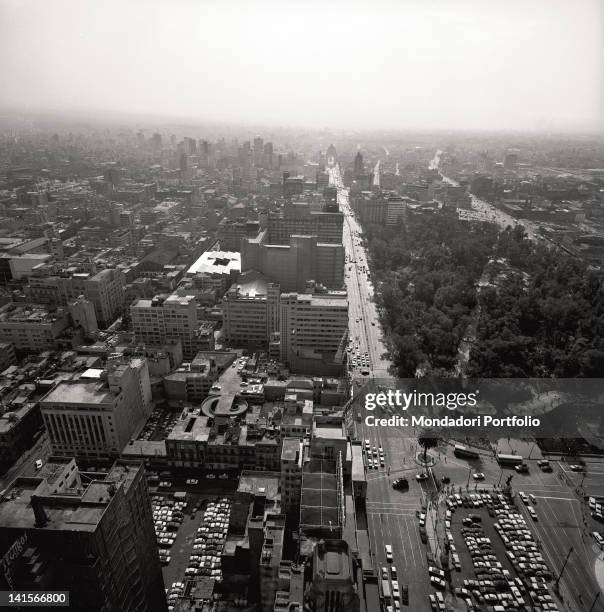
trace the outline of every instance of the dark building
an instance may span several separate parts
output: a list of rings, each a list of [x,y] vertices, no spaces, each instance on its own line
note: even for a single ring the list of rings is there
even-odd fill
[[[70,592],[70,610],[114,612],[166,612],[167,606],[143,464],[138,462],[117,461],[107,473],[81,473],[73,459],[60,462],[49,462],[33,477],[19,477],[4,491],[0,505],[0,581],[2,589],[65,590]]]

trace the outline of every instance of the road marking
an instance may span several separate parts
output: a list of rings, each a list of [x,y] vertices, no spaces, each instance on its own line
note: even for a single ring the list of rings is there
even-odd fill
[[[575,498],[567,498],[561,497],[545,496],[536,495],[534,496],[538,499],[543,499],[550,500],[548,499],[556,500],[560,500],[574,502],[580,503],[578,502],[580,501]]]
[[[392,515],[393,516],[410,516],[414,517],[415,516],[415,512],[395,512],[387,511],[389,512],[375,511],[370,511],[366,513],[368,514],[366,515],[386,516]]]

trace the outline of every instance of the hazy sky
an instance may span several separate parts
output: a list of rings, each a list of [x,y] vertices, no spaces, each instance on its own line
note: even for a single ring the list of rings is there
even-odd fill
[[[577,129],[602,128],[604,109],[604,24],[601,0],[375,0],[366,2],[297,0],[0,0],[0,107],[123,111],[196,119],[339,128],[532,128]]]

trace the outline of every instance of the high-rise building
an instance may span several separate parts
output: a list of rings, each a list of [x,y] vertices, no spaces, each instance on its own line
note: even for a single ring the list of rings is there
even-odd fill
[[[49,435],[53,454],[60,456],[103,457],[118,455],[128,443],[134,431],[141,422],[149,416],[151,408],[151,389],[148,367],[145,359],[135,358],[128,361],[120,357],[109,359],[105,369],[88,369],[78,379],[60,382],[39,401],[44,423]]]
[[[104,327],[111,325],[115,320],[123,311],[124,303],[125,276],[121,270],[115,269],[104,269],[86,279],[84,296],[94,304],[98,323]]]
[[[98,331],[98,325],[94,306],[92,302],[88,300],[83,296],[79,296],[76,300],[68,304],[68,309],[74,324],[81,326],[84,331],[87,335],[93,334]]]
[[[358,178],[364,174],[364,164],[363,157],[360,151],[356,155],[354,161],[353,172],[354,178]]]
[[[80,472],[73,458],[48,463],[33,477],[19,477],[3,492],[0,507],[0,554],[3,560],[0,586],[5,590],[64,590],[70,593],[69,609],[84,612],[167,612],[166,599],[143,463],[119,461],[105,474]]]
[[[292,371],[304,373],[315,373],[341,367],[348,331],[348,300],[345,292],[326,294],[303,294],[291,293],[282,294],[280,298],[280,321],[281,361],[289,366]]]
[[[253,141],[253,153],[254,165],[258,167],[262,166],[264,150],[264,142],[262,137],[256,136]]]
[[[0,341],[12,343],[18,353],[39,352],[44,350],[55,349],[59,337],[63,335],[69,326],[69,315],[65,309],[58,309],[51,313],[47,307],[36,304],[16,303],[10,302],[0,308]]]
[[[254,239],[244,238],[241,243],[241,271],[254,270],[261,273],[273,282],[278,283],[283,291],[305,291],[308,282],[313,280],[329,289],[341,289],[344,285],[345,250],[342,244],[318,242],[317,237],[313,235],[291,235],[288,244],[267,244],[267,232],[263,231]]]
[[[223,326],[226,343],[235,346],[244,346],[252,348],[266,347],[271,333],[278,331],[279,295],[279,287],[267,281],[266,277],[254,270],[241,275],[237,283],[233,284],[223,299]]]
[[[122,312],[124,305],[126,280],[124,273],[118,269],[105,269],[95,273],[75,273],[63,276],[49,276],[31,277],[28,284],[25,288],[25,293],[32,302],[50,305],[67,305],[82,296],[93,303],[98,324],[103,327],[110,326]]]
[[[334,167],[337,163],[337,155],[336,150],[333,144],[331,144],[328,148],[326,154],[326,162],[328,167]]]
[[[343,228],[343,214],[339,212],[318,212],[311,210],[309,202],[287,201],[282,211],[277,213],[269,213],[268,222],[268,242],[272,244],[289,244],[291,235],[305,235],[316,236],[319,243],[342,244]]]
[[[134,333],[137,342],[155,346],[162,345],[171,340],[180,339],[182,343],[183,355],[185,359],[192,359],[197,351],[196,336],[199,325],[197,314],[197,303],[194,296],[190,295],[185,296],[171,295],[167,297],[159,295],[151,299],[141,299],[132,304],[130,310]]]
[[[273,142],[268,142],[264,144],[263,157],[263,164],[264,168],[269,169],[269,170],[273,168]]]

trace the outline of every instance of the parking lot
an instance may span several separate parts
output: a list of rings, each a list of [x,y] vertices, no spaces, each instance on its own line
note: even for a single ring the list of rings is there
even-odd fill
[[[548,584],[553,576],[534,537],[526,518],[514,500],[508,498],[501,493],[474,493],[470,495],[452,495],[447,498],[448,509],[445,518],[445,549],[448,553],[449,564],[442,569],[450,569],[449,592],[439,599],[435,592],[444,592],[444,585],[432,580],[435,591],[430,599],[432,610],[445,610],[445,601],[457,609],[457,605],[463,601],[467,610],[478,610],[488,606],[503,610],[522,610],[532,606],[553,612],[561,608]],[[527,504],[534,504],[527,496]]]
[[[160,441],[165,439],[180,417],[181,413],[179,410],[175,412],[170,410],[163,404],[159,404],[154,407],[149,418],[137,436],[137,440],[156,441]]]
[[[181,593],[187,579],[202,577],[218,581],[222,581],[221,557],[229,526],[231,501],[226,497],[208,499],[190,503],[191,510],[188,524],[183,526],[180,542],[175,542],[173,550],[175,558],[164,569],[164,580],[168,593],[168,610],[173,610],[172,604]]]

